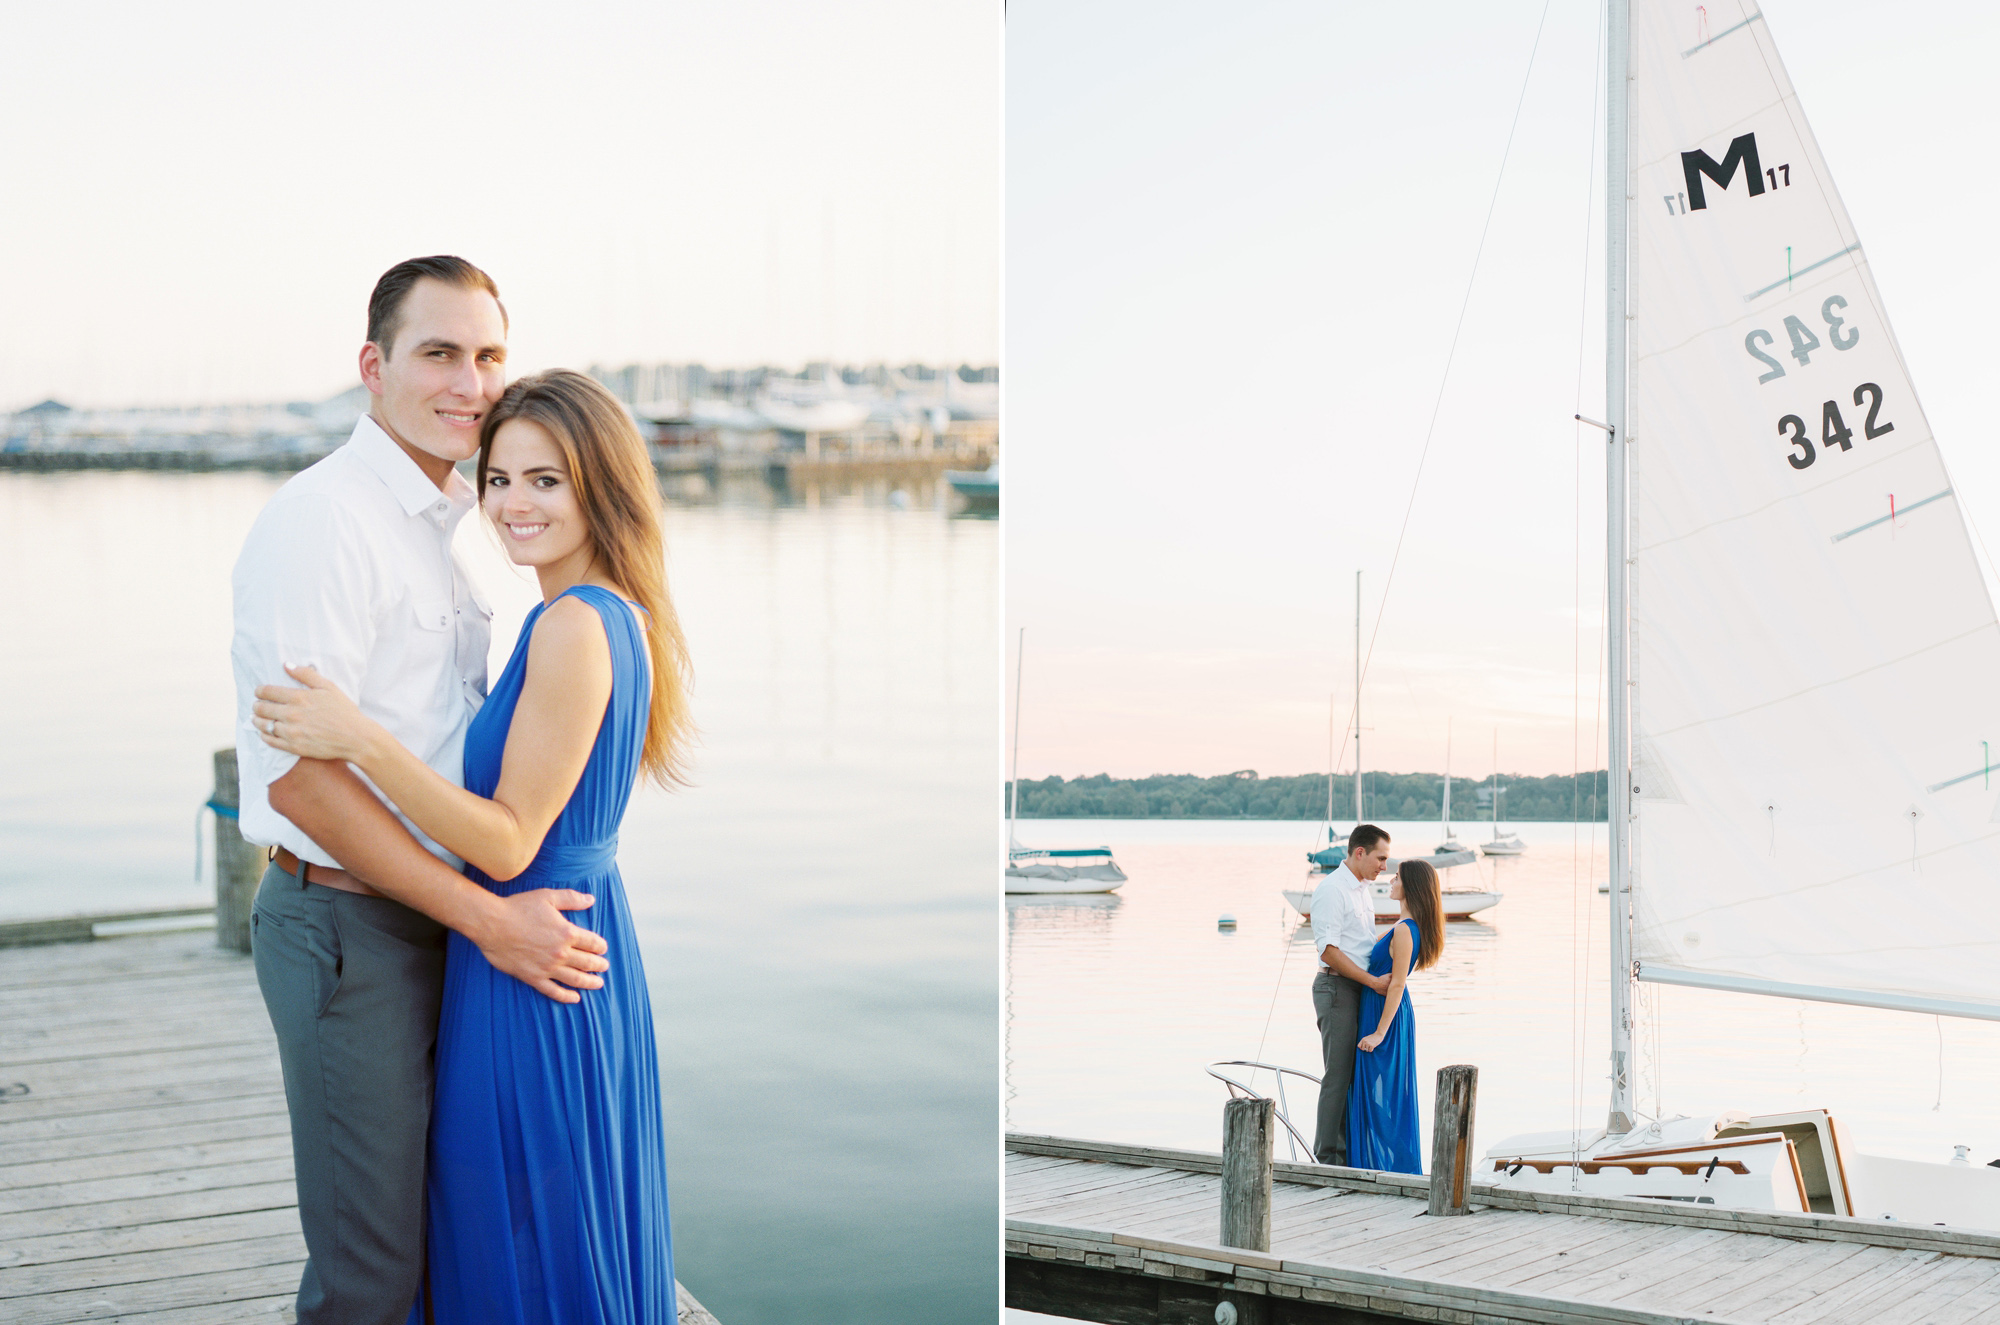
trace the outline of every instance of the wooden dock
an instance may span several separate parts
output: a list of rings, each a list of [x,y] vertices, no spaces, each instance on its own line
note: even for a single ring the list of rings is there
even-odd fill
[[[1532,1194],[1473,1184],[1469,1215],[1427,1218],[1428,1179],[1302,1164],[1274,1165],[1269,1253],[1219,1247],[1220,1155],[1011,1134],[1006,1141],[1006,1303],[1025,1310],[1125,1325],[1208,1325],[1227,1316],[1241,1325],[1346,1325],[1385,1320],[1647,1325],[1942,1325],[2000,1321],[2000,1235],[1839,1217],[1722,1210],[1673,1202]]]
[[[288,1122],[274,1040],[248,956],[220,950],[212,929],[0,950],[0,1320],[16,1325],[88,1321],[156,1325],[223,1325],[288,1321],[305,1254],[296,1211]],[[679,1310],[681,1325],[714,1325],[714,1319],[682,1289]]]

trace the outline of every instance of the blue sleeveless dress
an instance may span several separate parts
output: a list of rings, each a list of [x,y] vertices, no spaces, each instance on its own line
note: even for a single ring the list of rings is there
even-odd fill
[[[676,1314],[657,1061],[647,984],[615,856],[618,829],[636,779],[650,703],[649,658],[634,612],[615,594],[592,585],[567,590],[596,608],[607,632],[613,665],[612,694],[585,771],[527,871],[500,884],[468,864],[467,875],[502,896],[544,887],[576,889],[596,898],[591,909],[567,913],[572,922],[601,934],[608,942],[606,983],[576,1004],[558,1004],[494,968],[474,944],[454,932],[449,937],[428,1170],[428,1292],[435,1325],[674,1325]],[[466,787],[489,798],[497,788],[506,740],[525,677],[530,639],[544,606],[528,616],[511,659],[467,732],[464,760]],[[425,1302],[419,1297],[410,1325],[425,1325]]]
[[[1414,1057],[1414,1014],[1407,982],[1386,1036],[1372,1052],[1355,1051],[1356,1066],[1348,1100],[1348,1163],[1359,1169],[1422,1174],[1419,1108]],[[1373,1033],[1380,1021],[1385,996],[1363,987],[1359,1023],[1363,1037]],[[1391,945],[1394,927],[1379,937],[1370,955],[1368,970],[1371,975],[1389,974],[1393,969]],[[1404,918],[1397,924],[1409,926],[1413,947],[1412,970],[1422,955],[1422,938],[1413,919]]]

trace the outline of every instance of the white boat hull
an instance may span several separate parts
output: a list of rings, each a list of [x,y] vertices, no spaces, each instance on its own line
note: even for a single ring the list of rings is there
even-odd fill
[[[1117,883],[1068,882],[1032,879],[1021,879],[1009,874],[1004,891],[1007,896],[1026,895],[1089,895],[1114,893],[1121,885]]]
[[[1096,864],[1072,867],[1041,863],[1008,865],[1005,873],[1004,892],[1011,895],[1050,894],[1093,894],[1114,892],[1128,878],[1114,862],[1106,861]]]
[[[1392,858],[1385,864],[1385,873],[1392,873],[1406,860],[1418,860],[1428,864],[1438,871],[1473,863],[1479,858],[1479,850],[1470,848],[1462,848],[1455,850],[1439,850],[1427,855],[1409,858]]]
[[[1447,921],[1468,919],[1477,913],[1489,909],[1503,899],[1504,894],[1498,892],[1453,890],[1440,893]],[[1400,916],[1400,906],[1389,894],[1387,885],[1373,885],[1376,924],[1391,924]],[[1284,897],[1302,917],[1309,917],[1313,889],[1282,889]]]

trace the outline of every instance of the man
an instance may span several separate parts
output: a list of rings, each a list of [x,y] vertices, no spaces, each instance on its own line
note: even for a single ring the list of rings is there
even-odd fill
[[[484,697],[490,618],[450,548],[453,532],[476,498],[453,465],[476,452],[481,421],[504,391],[506,318],[491,277],[460,258],[436,257],[403,262],[382,276],[371,296],[360,370],[371,404],[344,447],[288,481],[255,521],[232,574],[241,832],[275,850],[252,911],[256,974],[278,1039],[291,1120],[299,1209],[309,1256],[296,1301],[299,1325],[404,1325],[422,1278],[424,1170],[446,927],[464,934],[500,969],[563,1003],[602,985],[604,941],[564,918],[592,900],[569,890],[537,890],[500,898],[459,873],[460,860],[412,828],[346,764],[286,756],[261,742],[252,710],[256,686],[291,683],[284,664],[311,664],[439,773],[458,783],[466,728]]]
[[[1319,1163],[1344,1166],[1348,1163],[1347,1106],[1360,1032],[1360,999],[1363,985],[1385,993],[1389,977],[1368,975],[1367,964],[1376,939],[1372,891],[1369,886],[1387,864],[1390,847],[1389,834],[1373,824],[1360,824],[1349,834],[1347,859],[1322,879],[1311,900],[1310,913],[1314,942],[1322,964],[1313,984],[1313,999],[1323,1048],[1323,1074],[1319,1097],[1314,1153]]]

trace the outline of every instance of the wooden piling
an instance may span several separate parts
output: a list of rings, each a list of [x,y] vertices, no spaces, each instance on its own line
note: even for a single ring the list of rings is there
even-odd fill
[[[216,926],[218,947],[247,954],[251,949],[250,916],[259,881],[267,863],[265,849],[245,841],[239,830],[240,793],[236,750],[232,747],[214,753],[215,789],[209,804],[215,815],[214,854],[216,873]]]
[[[1270,1247],[1272,1184],[1272,1136],[1276,1104],[1270,1099],[1231,1099],[1225,1104],[1222,1172],[1221,1245],[1266,1252]]]
[[[1433,1147],[1428,1208],[1428,1214],[1435,1216],[1466,1214],[1470,1180],[1470,1168],[1476,1092],[1477,1068],[1471,1065],[1452,1065],[1440,1069],[1437,1076]]]

